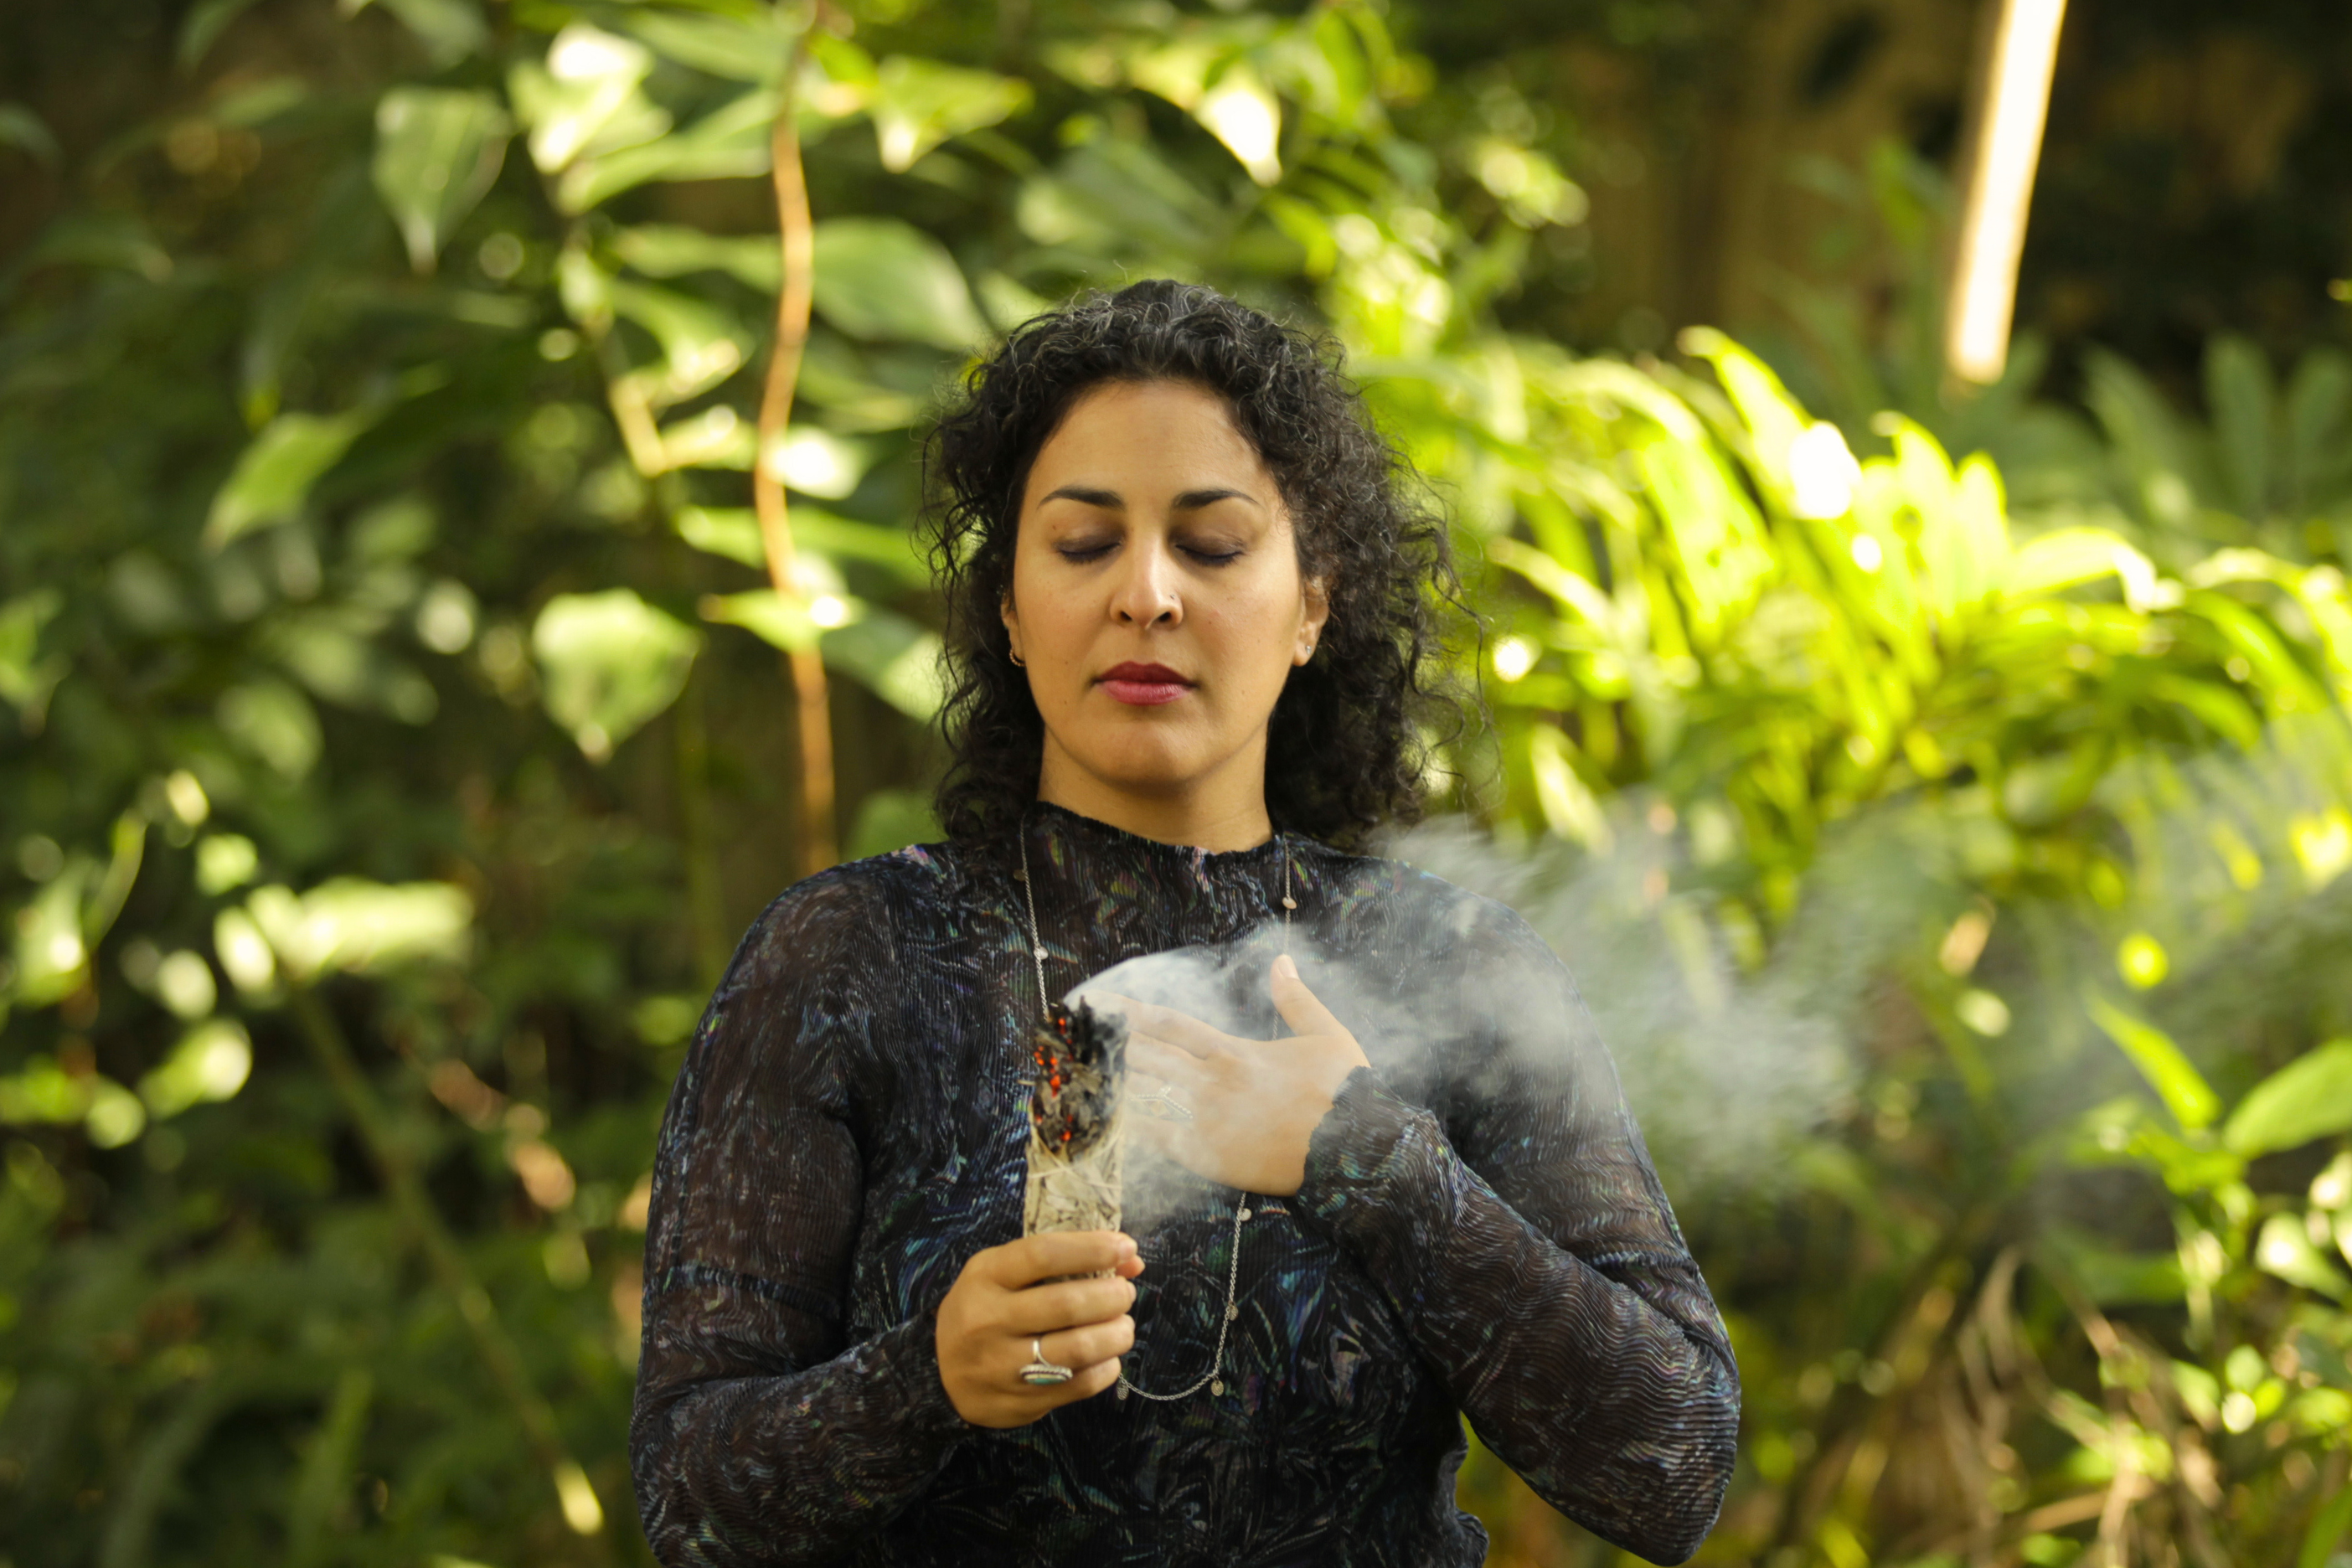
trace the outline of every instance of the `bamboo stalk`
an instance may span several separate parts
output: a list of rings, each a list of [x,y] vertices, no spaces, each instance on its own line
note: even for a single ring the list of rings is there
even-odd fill
[[[771,584],[779,596],[799,597],[787,498],[777,462],[786,431],[806,342],[813,299],[814,262],[813,228],[796,120],[799,79],[807,61],[809,35],[820,19],[813,13],[787,64],[772,135],[772,183],[777,205],[782,267],[774,333],[758,419],[752,491]],[[813,645],[787,651],[786,664],[794,692],[801,770],[800,844],[803,872],[814,875],[836,860],[835,781],[825,672],[821,652]]]
[[[521,1425],[534,1457],[555,1491],[559,1507],[571,1529],[593,1542],[599,1561],[612,1561],[608,1520],[583,1470],[563,1444],[551,1408],[531,1384],[519,1350],[435,1205],[406,1148],[390,1128],[383,1108],[361,1069],[338,1023],[312,990],[289,978],[287,991],[291,1011],[373,1163],[397,1215],[420,1247],[432,1274],[455,1305],[478,1355],[498,1391]]]
[[[1948,374],[1962,384],[1990,384],[2001,376],[2012,319],[2016,280],[2046,116],[2065,0],[1995,0],[1991,32],[1971,110],[1973,131],[1950,288],[1947,301],[1944,352]]]

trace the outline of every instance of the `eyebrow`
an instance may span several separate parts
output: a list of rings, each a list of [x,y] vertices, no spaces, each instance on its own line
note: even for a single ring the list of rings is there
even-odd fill
[[[1073,485],[1058,488],[1041,499],[1040,504],[1057,500],[1068,500],[1106,510],[1124,510],[1126,502],[1116,491]],[[1245,491],[1230,488],[1208,488],[1181,492],[1174,498],[1174,508],[1179,510],[1199,510],[1226,500],[1238,500],[1262,508],[1262,503]]]

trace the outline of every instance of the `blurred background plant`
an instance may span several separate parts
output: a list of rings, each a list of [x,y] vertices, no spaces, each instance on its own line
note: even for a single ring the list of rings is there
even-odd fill
[[[2163,7],[2078,6],[2063,62],[2015,353],[1998,386],[1954,397],[1931,348],[1969,6],[1611,3],[1529,21],[1507,5],[852,5],[98,0],[0,18],[0,685],[16,722],[0,746],[0,896],[16,912],[0,978],[0,1548],[17,1563],[640,1562],[623,1454],[651,1136],[682,1041],[743,923],[807,868],[926,837],[937,615],[907,531],[919,487],[909,434],[981,342],[1081,286],[1174,273],[1328,327],[1459,526],[1492,633],[1475,648],[1497,721],[1457,754],[1449,810],[1396,849],[1525,910],[1582,975],[1739,1346],[1749,1391],[1740,1473],[1706,1561],[1821,1564],[2330,1563],[2352,1524],[2351,760],[2343,711],[2352,672],[2352,368],[2326,271],[2352,260],[2342,221],[2345,34],[2285,4],[2250,6],[2218,44]],[[1480,1452],[1462,1482],[1507,1564],[1611,1562]],[[809,309],[797,375],[767,384],[780,295],[788,338]],[[812,221],[778,244],[797,162]],[[2201,37],[2223,65],[2173,104]]]

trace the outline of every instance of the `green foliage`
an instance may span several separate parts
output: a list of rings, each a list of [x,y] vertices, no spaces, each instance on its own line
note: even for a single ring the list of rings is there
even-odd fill
[[[791,875],[776,648],[824,653],[853,853],[922,837],[940,639],[908,523],[919,482],[908,435],[980,339],[1082,286],[1175,271],[1331,327],[1388,426],[1452,506],[1494,636],[1480,652],[1498,721],[1463,752],[1456,806],[1489,840],[1422,836],[1405,852],[1491,871],[1584,973],[1739,1346],[1750,1394],[1745,1463],[1711,1561],[2066,1562],[2089,1536],[2193,1542],[2205,1561],[2324,1561],[2343,1531],[2352,1209],[2340,954],[2352,865],[2352,608],[2341,576],[2352,374],[2316,353],[2279,384],[2242,345],[2214,345],[2209,432],[2116,361],[2094,373],[2091,424],[2005,389],[1961,412],[1875,384],[1816,418],[1754,354],[1700,331],[1678,366],[1580,358],[1501,329],[1496,311],[1544,235],[1582,222],[1584,195],[1491,91],[1444,82],[1363,3],[1276,15],[1039,8],[1025,29],[904,6],[799,43],[803,12],[731,5],[559,6],[406,0],[310,14],[213,0],[171,44],[192,85],[94,149],[0,106],[0,143],[64,169],[71,196],[0,274],[0,672],[9,948],[0,976],[0,1547],[25,1561],[635,1561],[623,1444],[651,1135],[681,1044],[736,931]],[[816,214],[815,314],[791,429],[760,452],[756,403],[780,267],[765,176],[788,84]],[[1570,1533],[1482,1456],[1464,1481],[1510,1553],[1553,1552]],[[779,593],[747,491],[761,461],[793,491],[793,577]]]

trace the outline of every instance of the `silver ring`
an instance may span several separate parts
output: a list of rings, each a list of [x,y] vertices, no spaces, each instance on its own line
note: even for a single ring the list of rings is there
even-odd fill
[[[1019,1375],[1025,1384],[1041,1386],[1058,1384],[1069,1381],[1075,1374],[1071,1368],[1049,1362],[1043,1356],[1041,1337],[1033,1337],[1033,1360],[1020,1370]]]

